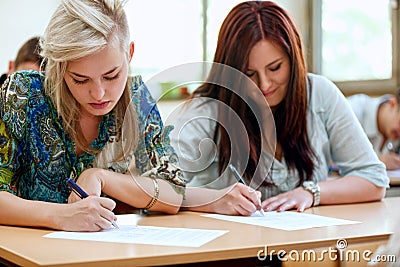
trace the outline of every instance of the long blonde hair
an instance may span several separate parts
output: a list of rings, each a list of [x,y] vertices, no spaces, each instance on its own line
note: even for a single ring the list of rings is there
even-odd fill
[[[115,41],[126,54],[129,59],[130,41],[129,28],[124,8],[125,0],[63,0],[51,18],[41,41],[42,55],[46,62],[45,90],[53,102],[59,115],[62,119],[64,128],[78,146],[89,152],[95,152],[84,137],[79,124],[80,109],[78,103],[70,92],[64,80],[64,76],[68,61],[78,59],[94,53],[102,49],[108,44]],[[125,89],[118,103],[114,109],[116,122],[120,127],[124,120],[125,112],[133,106],[130,105],[131,97],[128,79]],[[130,110],[127,114],[133,117],[125,122],[133,124],[128,127],[130,133],[124,133],[126,148],[130,151],[137,145],[138,131],[136,112]]]

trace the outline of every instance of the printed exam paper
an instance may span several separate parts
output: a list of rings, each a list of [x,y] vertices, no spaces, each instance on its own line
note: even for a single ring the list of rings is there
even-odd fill
[[[361,222],[341,219],[305,213],[295,212],[291,211],[277,212],[265,212],[264,216],[257,211],[253,215],[249,216],[232,216],[216,214],[207,214],[201,216],[223,220],[254,225],[267,227],[284,230],[297,230],[310,228],[317,227],[337,225],[352,224],[360,223]]]
[[[199,229],[179,228],[165,227],[145,226],[135,225],[134,220],[129,223],[129,215],[121,215],[125,217],[120,217],[117,215],[118,219],[117,221],[120,229],[112,228],[98,232],[68,232],[60,231],[44,235],[45,238],[55,238],[92,241],[113,242],[121,243],[142,244],[172,246],[199,247],[207,243],[228,232],[227,230],[211,230]],[[132,215],[133,218],[136,215]]]

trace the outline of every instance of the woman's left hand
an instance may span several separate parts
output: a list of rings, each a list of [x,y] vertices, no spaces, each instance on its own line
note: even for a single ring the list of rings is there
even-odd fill
[[[295,209],[300,212],[301,212],[308,208],[312,206],[313,200],[313,195],[301,187],[295,189],[264,200],[261,205],[264,211],[283,211],[288,210]]]

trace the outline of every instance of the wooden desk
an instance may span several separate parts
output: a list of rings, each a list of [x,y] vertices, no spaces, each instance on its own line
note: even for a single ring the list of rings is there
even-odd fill
[[[361,221],[361,224],[333,226],[293,231],[286,231],[225,221],[202,217],[201,213],[183,212],[177,215],[154,215],[137,217],[137,225],[144,225],[213,229],[228,229],[228,233],[198,248],[143,245],[69,240],[42,238],[43,235],[53,231],[48,230],[0,226],[0,258],[22,266],[146,266],[165,265],[257,257],[257,253],[268,245],[268,250],[297,250],[330,247],[334,247],[338,239],[345,239],[349,245],[363,244],[373,242],[386,241],[393,230],[399,226],[396,218],[400,213],[397,208],[400,204],[400,198],[394,197],[385,199],[381,202],[374,202],[361,204],[326,206],[317,207],[305,211],[316,215],[333,216],[338,218]]]
[[[389,177],[390,181],[390,185],[393,186],[400,186],[400,169],[396,169],[398,170],[389,170],[388,169],[387,174]]]
[[[386,196],[384,197],[399,197],[400,195],[400,170],[388,170],[387,173],[389,177],[390,181],[390,187],[386,192]]]
[[[390,180],[390,186],[400,186],[400,176],[389,176]]]

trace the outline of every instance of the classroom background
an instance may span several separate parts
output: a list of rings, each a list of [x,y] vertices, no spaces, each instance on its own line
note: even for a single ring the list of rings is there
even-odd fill
[[[324,75],[335,82],[345,95],[363,92],[372,95],[380,95],[386,93],[394,93],[400,82],[398,48],[399,50],[399,24],[400,16],[398,0],[354,0],[350,1],[340,0],[276,0],[294,16],[302,34],[309,71]],[[125,6],[128,16],[131,29],[131,38],[135,43],[135,53],[131,63],[133,74],[141,74],[146,82],[164,70],[186,63],[206,61],[212,62],[219,28],[223,19],[232,7],[243,1],[235,0],[214,1],[208,0],[157,0],[153,1],[139,0],[129,0]],[[38,1],[22,0],[0,0],[2,39],[0,53],[0,73],[7,72],[8,61],[14,59],[18,49],[26,40],[35,35],[41,35],[52,13],[59,4],[59,0],[42,0]],[[150,89],[157,99],[161,96],[163,87],[179,84],[179,80],[165,80]],[[197,84],[190,84],[186,86],[189,92],[195,88]],[[179,94],[170,94],[169,97],[179,97]]]

